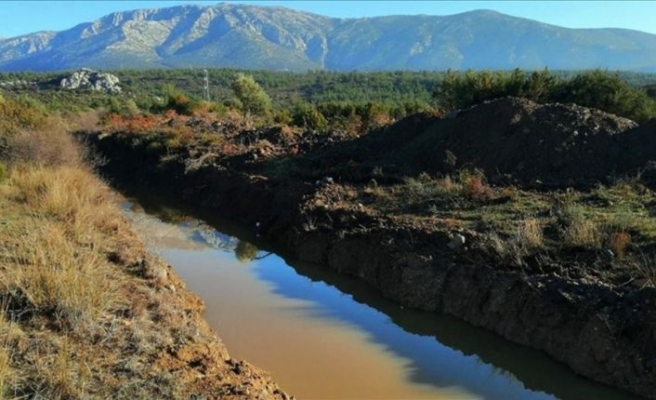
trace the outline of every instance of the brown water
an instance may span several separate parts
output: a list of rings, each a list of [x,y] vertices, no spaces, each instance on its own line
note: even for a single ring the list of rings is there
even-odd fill
[[[206,318],[221,337],[233,357],[246,360],[270,372],[282,388],[300,399],[579,399],[626,399],[631,397],[624,393],[582,379],[540,353],[510,343],[492,334],[447,317],[408,310],[381,298],[361,283],[326,270],[304,265],[290,266],[279,256],[258,250],[249,243],[224,234],[200,221],[186,218],[176,223],[167,223],[139,211],[127,213],[151,247],[170,263],[191,289],[200,295],[207,304]]]

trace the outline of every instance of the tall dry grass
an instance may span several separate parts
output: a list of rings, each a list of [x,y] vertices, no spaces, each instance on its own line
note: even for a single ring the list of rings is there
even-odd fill
[[[120,284],[106,267],[106,257],[90,248],[83,252],[60,223],[43,220],[31,219],[24,225],[24,231],[12,240],[6,240],[13,246],[4,254],[17,265],[6,272],[3,281],[2,290],[9,294],[9,300],[16,306],[23,306],[23,312],[52,319],[59,329],[81,331],[90,326],[103,315],[109,312],[118,304]]]
[[[97,377],[91,376],[88,363],[99,355],[88,354],[92,339],[107,336],[107,321],[116,320],[116,315],[126,309],[125,274],[108,260],[107,252],[127,239],[121,236],[121,229],[127,226],[110,196],[110,190],[93,175],[78,144],[66,131],[66,123],[54,120],[52,124],[32,130],[22,127],[2,136],[4,146],[0,159],[6,166],[5,177],[0,183],[0,304],[5,312],[0,312],[0,398],[82,398],[99,389]],[[6,119],[4,125],[17,126]],[[31,116],[30,111],[20,114]]]
[[[9,339],[14,326],[6,317],[5,312],[0,312],[0,399],[8,399],[10,396],[14,382],[18,377],[18,373],[11,367],[11,350],[9,344]]]
[[[544,241],[543,230],[539,220],[533,217],[532,217],[521,220],[519,224],[515,235],[515,239],[520,245],[528,250],[542,249],[545,245]]]

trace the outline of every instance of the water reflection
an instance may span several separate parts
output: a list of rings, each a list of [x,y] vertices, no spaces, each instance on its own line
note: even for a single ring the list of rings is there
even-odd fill
[[[234,250],[235,257],[242,263],[247,263],[256,259],[258,250],[256,246],[247,241],[239,240]]]
[[[574,374],[564,366],[553,361],[540,352],[515,345],[489,332],[475,328],[454,318],[406,309],[377,295],[374,290],[364,287],[361,283],[326,270],[295,264],[293,268],[277,264],[275,260],[255,264],[254,271],[260,279],[273,284],[273,290],[279,295],[312,302],[318,306],[312,309],[313,318],[330,318],[344,321],[368,332],[372,340],[382,344],[400,356],[410,360],[410,378],[413,382],[440,386],[456,384],[487,398],[510,399],[540,399],[556,397],[566,399],[628,399],[635,398],[621,391],[593,383]],[[305,281],[296,277],[301,273]]]
[[[186,264],[186,272],[176,268],[193,290],[201,293],[210,311],[215,303],[231,303],[229,308],[243,318],[236,309],[240,303],[249,304],[256,300],[257,282],[265,283],[266,291],[293,302],[271,307],[279,301],[264,297],[266,314],[259,314],[261,319],[270,319],[266,326],[256,326],[256,331],[266,329],[269,334],[278,329],[272,320],[281,320],[304,327],[313,335],[302,333],[304,338],[316,335],[319,341],[328,339],[320,337],[329,327],[358,332],[380,352],[402,361],[410,393],[417,394],[417,387],[462,388],[448,396],[463,396],[499,399],[627,399],[631,397],[625,393],[592,383],[575,375],[562,365],[554,362],[539,352],[526,349],[503,340],[495,335],[448,317],[405,309],[380,297],[363,283],[314,266],[294,263],[292,267],[279,257],[257,249],[266,245],[251,237],[238,239],[197,220],[177,216],[168,209],[166,218],[178,220],[177,226],[194,246],[167,246],[161,252],[180,264]],[[236,270],[243,271],[255,281],[239,285],[231,283],[227,297],[219,298],[225,290],[217,290],[221,283],[236,281]],[[316,363],[329,363],[330,353],[341,353],[345,358],[351,335],[327,351],[322,361],[311,355]],[[287,357],[300,358],[294,362],[304,368],[301,354],[294,354],[298,349],[291,348],[284,353]],[[230,254],[246,268],[228,268]],[[196,264],[209,263],[208,271],[202,272]],[[308,325],[308,320],[320,322],[321,329]],[[192,284],[194,275],[207,274],[197,279],[196,288]],[[229,309],[222,309],[220,318],[224,318]],[[249,336],[239,331],[235,336],[245,338]],[[335,362],[342,363],[355,361],[344,358]],[[288,310],[293,310],[294,319],[289,320]],[[286,341],[281,337],[276,346]],[[271,346],[257,351],[267,351]],[[238,279],[247,279],[245,274]]]

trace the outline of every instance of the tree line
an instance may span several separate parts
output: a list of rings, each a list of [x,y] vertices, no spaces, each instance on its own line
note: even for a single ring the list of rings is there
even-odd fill
[[[236,110],[259,118],[265,123],[283,123],[311,129],[341,129],[360,132],[375,128],[418,112],[448,113],[452,109],[465,108],[491,99],[508,96],[524,97],[539,102],[570,102],[599,109],[642,122],[656,115],[656,74],[595,71],[501,71],[347,72],[310,71],[305,73],[219,69],[208,69],[211,102],[204,101],[204,70],[177,69],[173,70],[130,70],[110,71],[119,77],[123,91],[122,95],[111,96],[93,92],[72,92],[56,88],[55,84],[66,74],[25,72],[0,74],[0,82],[50,82],[49,90],[34,89],[45,85],[14,85],[4,90],[18,96],[35,97],[52,109],[62,111],[101,108],[117,114],[156,113],[171,109],[182,114],[190,114],[201,108],[215,111]]]
[[[598,109],[640,122],[644,122],[656,116],[656,92],[653,85],[641,88],[632,86],[618,74],[600,70],[586,71],[568,78],[564,78],[547,70],[527,72],[518,69],[511,72],[493,72],[489,71],[460,73],[448,71],[432,94],[436,104],[444,109],[460,109],[505,96],[522,97],[541,103],[557,102],[562,103],[575,103],[582,106]]]

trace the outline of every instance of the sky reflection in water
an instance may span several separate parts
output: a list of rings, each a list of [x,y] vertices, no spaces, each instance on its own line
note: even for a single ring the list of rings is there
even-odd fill
[[[190,268],[202,258],[209,257],[214,271],[228,274],[236,269],[248,271],[254,280],[264,283],[272,294],[281,298],[295,300],[284,305],[287,313],[292,312],[296,318],[318,320],[341,329],[357,331],[384,352],[403,360],[404,369],[410,382],[445,389],[460,388],[458,394],[470,393],[472,398],[481,397],[489,399],[527,399],[531,400],[561,398],[627,399],[626,394],[582,379],[538,352],[520,347],[489,333],[448,317],[404,309],[396,304],[381,298],[360,282],[324,269],[297,265],[293,268],[275,254],[259,251],[249,243],[222,233],[200,221],[186,221],[175,226],[142,215],[138,218],[148,218],[150,226],[148,236],[165,236],[174,230],[178,238],[183,236],[195,246],[170,247],[167,240],[159,240],[159,250],[164,257],[181,261]],[[242,300],[233,297],[238,291],[231,291],[231,304],[239,304]],[[276,312],[276,307],[267,307],[265,313]],[[216,280],[230,281],[228,276],[221,275]],[[175,265],[176,271],[185,266]],[[212,287],[217,287],[217,282],[211,282]],[[211,308],[211,301],[204,299]],[[346,289],[352,295],[341,292]]]

